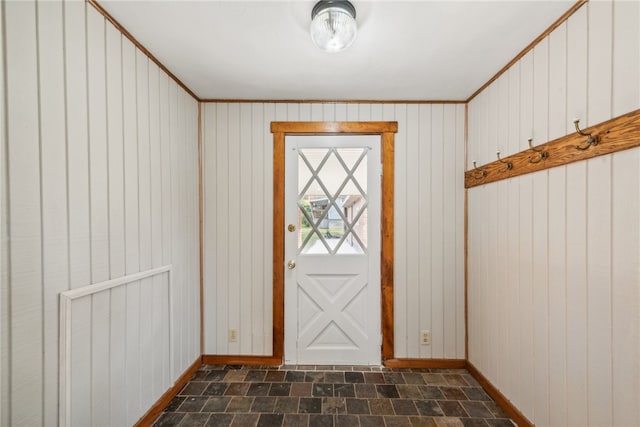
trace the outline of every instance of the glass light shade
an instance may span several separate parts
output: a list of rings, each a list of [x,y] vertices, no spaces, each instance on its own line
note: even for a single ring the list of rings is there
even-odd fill
[[[357,34],[357,24],[355,18],[355,13],[350,13],[350,10],[338,4],[335,5],[329,4],[329,7],[321,8],[318,12],[313,14],[310,30],[312,40],[320,48],[328,52],[338,52],[344,50],[352,44]]]

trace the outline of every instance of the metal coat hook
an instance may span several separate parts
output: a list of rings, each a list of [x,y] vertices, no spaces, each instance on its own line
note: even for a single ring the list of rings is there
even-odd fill
[[[600,139],[597,135],[593,136],[591,134],[583,132],[579,127],[579,119],[575,119],[574,122],[575,127],[576,131],[579,135],[587,137],[586,145],[578,145],[577,144],[576,149],[582,150],[586,150],[592,146],[593,146],[597,145],[600,140]]]
[[[528,138],[528,144],[531,150],[538,154],[537,158],[531,157],[529,157],[529,163],[538,163],[542,160],[546,160],[548,157],[548,153],[546,150],[534,148],[532,144],[532,138]]]
[[[508,171],[513,169],[513,163],[508,161],[505,161],[500,158],[500,151],[495,152],[497,156],[497,160],[501,163],[506,165],[506,168],[502,171]]]
[[[481,179],[487,176],[487,172],[486,169],[479,169],[476,164],[476,162],[475,160],[472,162],[474,167],[472,177],[475,179]],[[480,173],[478,176],[478,172]]]

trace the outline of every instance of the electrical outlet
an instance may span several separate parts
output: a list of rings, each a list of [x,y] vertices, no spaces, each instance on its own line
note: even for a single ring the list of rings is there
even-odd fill
[[[421,345],[430,345],[431,343],[431,335],[430,330],[422,330],[420,335]]]
[[[229,329],[228,338],[229,342],[237,342],[238,338],[238,334],[236,329]]]

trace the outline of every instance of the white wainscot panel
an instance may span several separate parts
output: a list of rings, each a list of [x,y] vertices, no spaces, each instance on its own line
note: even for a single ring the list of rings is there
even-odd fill
[[[126,424],[133,425],[148,409],[149,403],[145,398],[151,385],[143,382],[140,370],[133,367],[146,366],[157,371],[151,374],[158,379],[154,393],[159,395],[171,385],[174,374],[172,352],[154,352],[160,342],[162,347],[172,349],[173,345],[170,328],[172,313],[171,290],[171,264],[157,268],[60,293],[60,411],[59,426],[112,425],[125,414]],[[159,323],[151,318],[145,319],[153,324],[144,325],[137,322],[133,324],[126,314],[130,302],[119,296],[134,294],[138,312],[144,306],[153,311],[155,319],[161,317],[165,320]],[[101,401],[100,406],[112,409],[101,412],[101,419],[97,419],[90,409],[96,398],[92,390],[113,389],[123,390],[126,399]],[[128,332],[132,329],[149,332],[149,336],[140,338],[135,361],[121,358],[120,354],[129,354],[126,350]],[[91,363],[94,359],[92,342],[107,343],[103,357],[109,361],[105,365],[97,366]],[[99,322],[104,317],[119,319],[122,327],[112,329],[109,322]],[[165,294],[166,298],[153,298],[160,293]],[[125,384],[137,384],[137,387],[125,387]],[[167,365],[171,367],[168,371],[161,368]],[[155,302],[149,307],[151,301]]]

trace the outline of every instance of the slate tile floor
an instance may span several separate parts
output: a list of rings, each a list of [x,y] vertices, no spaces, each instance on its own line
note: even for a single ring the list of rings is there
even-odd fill
[[[514,427],[507,415],[485,392],[465,369],[391,369],[382,367],[320,366],[290,366],[272,367],[203,365],[189,382],[169,404],[154,425],[159,426],[271,427],[276,426],[309,427],[378,427],[444,426],[449,427]]]

